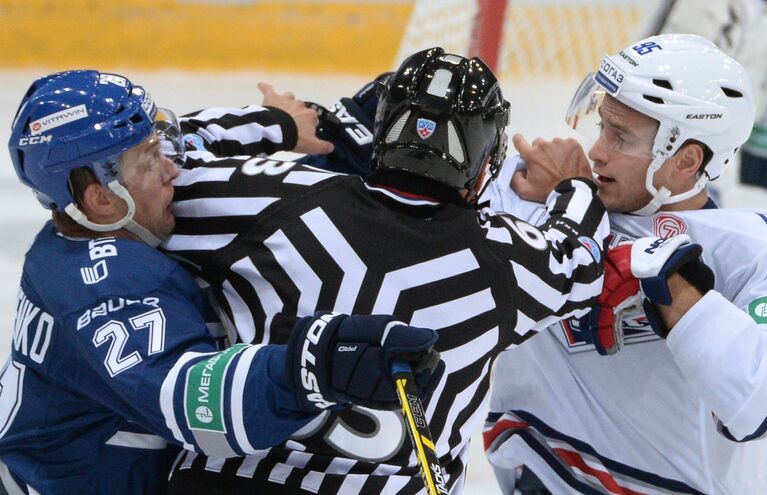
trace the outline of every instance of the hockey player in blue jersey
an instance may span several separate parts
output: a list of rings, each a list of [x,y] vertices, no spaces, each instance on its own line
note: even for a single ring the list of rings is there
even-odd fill
[[[93,71],[73,71],[46,76],[32,84],[23,99],[13,123],[9,147],[19,180],[34,190],[42,204],[54,211],[54,221],[45,225],[27,254],[18,298],[11,355],[0,376],[0,478],[11,493],[163,493],[173,457],[180,447],[219,456],[245,455],[283,441],[324,410],[349,402],[385,409],[398,407],[387,366],[393,357],[411,360],[418,371],[416,380],[423,392],[437,384],[432,373],[439,361],[432,347],[437,335],[430,330],[406,326],[387,316],[355,316],[320,314],[298,320],[287,345],[236,345],[221,352],[205,323],[213,319],[205,296],[179,264],[153,248],[175,225],[170,206],[178,162],[183,160],[182,133],[172,112],[157,107],[147,92],[121,76]]]

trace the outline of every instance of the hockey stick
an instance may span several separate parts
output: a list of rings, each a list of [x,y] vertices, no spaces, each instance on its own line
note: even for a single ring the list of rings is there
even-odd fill
[[[425,412],[413,382],[414,378],[409,364],[402,361],[394,361],[392,365],[392,375],[394,379],[401,407],[401,412],[405,420],[416,455],[424,484],[429,495],[447,494],[444,477],[436,453],[436,449],[425,416]]]

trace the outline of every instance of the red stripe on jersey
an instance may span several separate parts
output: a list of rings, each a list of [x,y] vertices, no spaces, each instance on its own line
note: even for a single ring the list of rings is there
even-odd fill
[[[568,450],[560,448],[551,449],[560,456],[567,464],[580,470],[585,473],[594,477],[611,493],[619,495],[647,495],[646,492],[639,492],[623,486],[619,485],[618,481],[614,479],[608,471],[601,471],[588,465],[583,458],[578,452]]]
[[[483,431],[483,437],[484,449],[487,451],[496,439],[502,432],[513,429],[525,429],[530,427],[530,424],[526,422],[508,420],[504,419],[497,422],[488,430]]]

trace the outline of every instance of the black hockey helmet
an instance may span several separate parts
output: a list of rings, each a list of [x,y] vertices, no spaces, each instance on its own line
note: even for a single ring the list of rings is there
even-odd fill
[[[396,170],[428,178],[455,189],[473,189],[486,164],[491,163],[483,187],[496,177],[505,157],[506,147],[505,128],[508,124],[510,104],[503,97],[497,79],[487,65],[478,58],[468,59],[459,55],[446,54],[442,48],[436,47],[413,54],[381,86],[376,116],[372,167],[374,171]]]

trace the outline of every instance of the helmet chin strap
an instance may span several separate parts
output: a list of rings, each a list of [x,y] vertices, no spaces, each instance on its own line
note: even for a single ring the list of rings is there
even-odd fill
[[[662,185],[658,190],[653,186],[653,178],[656,171],[665,163],[666,157],[661,155],[654,158],[647,170],[645,181],[645,186],[647,190],[652,196],[651,201],[643,207],[630,213],[642,216],[649,216],[654,214],[664,205],[677,203],[693,196],[703,190],[708,182],[708,177],[704,174],[699,178],[691,189],[683,193],[672,195],[671,191]]]
[[[114,180],[108,183],[108,187],[119,197],[125,201],[128,207],[128,211],[123,218],[115,222],[107,224],[98,224],[91,221],[77,207],[73,202],[65,207],[65,212],[74,220],[79,224],[91,230],[98,232],[110,232],[124,228],[138,236],[145,243],[153,247],[157,247],[162,241],[162,240],[140,225],[133,219],[135,212],[135,202],[125,187],[116,180]]]

